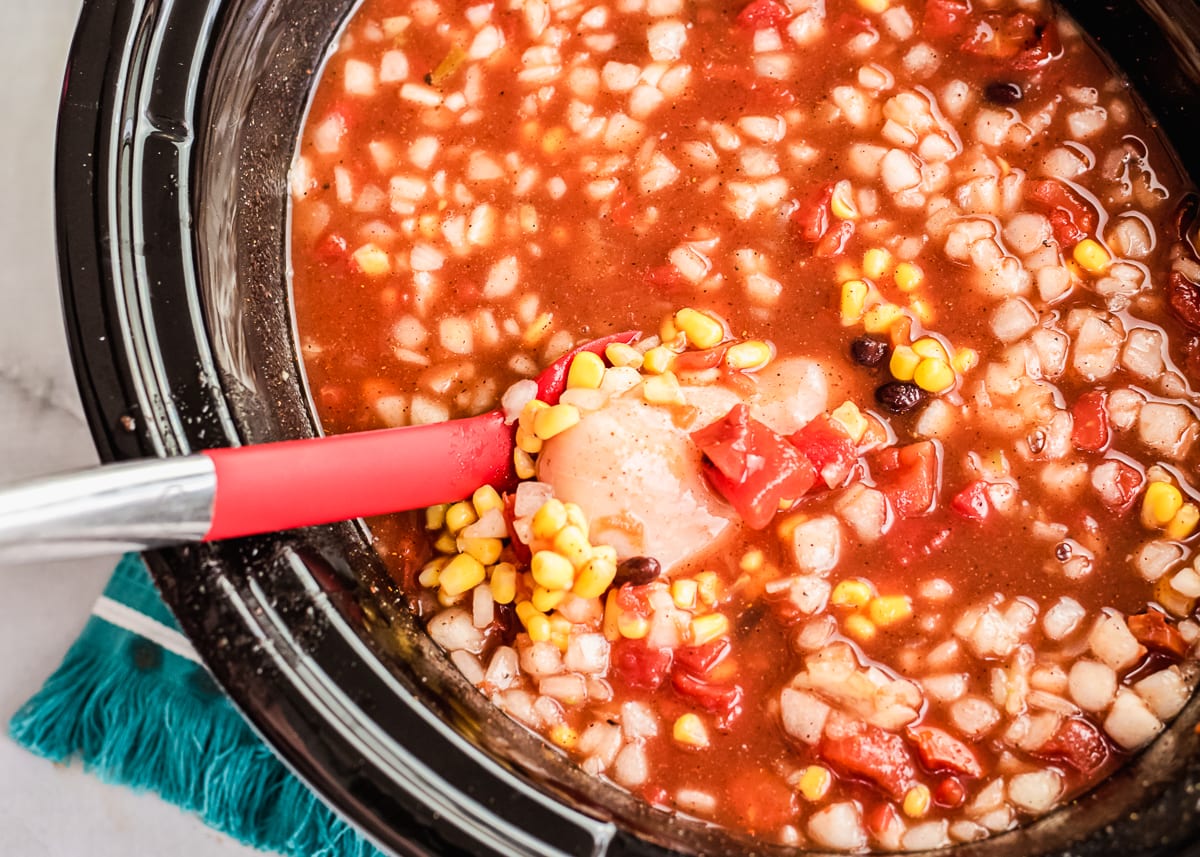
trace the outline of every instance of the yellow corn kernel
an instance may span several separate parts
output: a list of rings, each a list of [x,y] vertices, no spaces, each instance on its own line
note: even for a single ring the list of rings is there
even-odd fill
[[[850,279],[842,283],[841,288],[840,314],[843,326],[851,326],[862,320],[869,291],[867,283],[860,279]]]
[[[528,627],[531,620],[539,613],[529,600],[522,600],[516,604],[516,613],[523,626]]]
[[[870,601],[867,608],[868,617],[878,626],[885,627],[902,622],[910,618],[913,613],[911,602],[907,596],[899,595],[878,596]]]
[[[902,381],[912,381],[916,369],[921,362],[921,358],[910,346],[900,345],[893,349],[889,362],[889,370],[896,379]]]
[[[1183,618],[1190,616],[1195,608],[1195,599],[1189,598],[1177,592],[1170,583],[1171,575],[1164,575],[1155,583],[1153,600],[1160,605],[1169,613],[1176,617]]]
[[[893,280],[900,291],[907,293],[913,291],[921,285],[924,279],[924,273],[920,267],[910,262],[901,262],[897,266],[893,276]]]
[[[726,365],[735,370],[751,371],[760,369],[768,364],[773,356],[772,349],[767,343],[760,340],[747,340],[728,347],[724,358]]]
[[[583,534],[584,538],[588,538],[589,528],[586,516],[581,508],[577,503],[567,502],[563,504],[567,517],[567,523],[577,528]]]
[[[479,517],[494,509],[504,511],[504,502],[495,488],[490,485],[484,485],[477,489],[472,496],[472,504]]]
[[[844,629],[847,634],[860,642],[866,642],[874,638],[877,631],[876,626],[864,615],[856,613],[847,616],[844,622]]]
[[[831,601],[835,606],[860,608],[869,602],[873,594],[871,586],[862,580],[852,579],[840,581],[834,588],[831,595]]]
[[[551,590],[567,590],[571,588],[574,578],[574,565],[565,557],[552,551],[542,550],[533,554],[530,569],[534,580],[538,585]]]
[[[760,549],[750,549],[739,559],[739,567],[743,572],[752,573],[760,571],[765,566],[765,555]]]
[[[1200,509],[1194,503],[1185,503],[1175,515],[1166,527],[1165,533],[1169,539],[1180,540],[1186,539],[1193,533],[1200,519]]]
[[[673,372],[668,371],[659,375],[655,375],[645,378],[642,384],[642,395],[645,401],[651,404],[662,405],[683,405],[685,401],[680,384]]]
[[[676,340],[680,333],[675,323],[673,314],[664,317],[660,324],[659,336],[663,344],[672,343]]]
[[[522,335],[522,343],[526,348],[531,348],[537,345],[545,336],[550,330],[553,325],[553,314],[546,312],[542,312],[525,331]]]
[[[566,591],[558,589],[550,589],[539,586],[535,586],[531,598],[531,602],[534,608],[543,613],[547,613],[559,606],[566,596]]]
[[[672,731],[673,738],[676,742],[685,746],[696,748],[706,748],[709,744],[708,730],[699,716],[690,712],[682,715],[675,721]]]
[[[557,745],[565,749],[571,749],[575,747],[578,742],[579,736],[575,730],[566,724],[559,723],[552,727],[549,733],[550,740]]]
[[[630,345],[618,342],[609,344],[605,350],[605,357],[613,367],[627,367],[640,368],[643,361],[643,355]]]
[[[493,600],[499,604],[510,604],[515,599],[517,575],[515,567],[510,563],[499,563],[492,569],[490,579],[490,587]]]
[[[515,435],[515,441],[517,448],[531,455],[536,455],[542,451],[543,443],[542,439],[538,437],[523,426],[518,425]]]
[[[437,587],[439,583],[440,573],[450,559],[446,557],[440,557],[431,561],[424,566],[418,577],[418,581],[421,586],[432,589]]]
[[[463,599],[463,594],[456,595],[452,595],[445,590],[439,588],[436,595],[438,603],[443,607],[448,608],[456,605]]]
[[[438,504],[440,505],[430,507],[425,510],[425,527],[429,530],[440,530],[445,524],[445,517],[448,504]]]
[[[524,405],[518,419],[518,426],[530,434],[534,432],[534,426],[537,414],[541,411],[551,407],[548,403],[538,399],[532,399]]]
[[[561,529],[567,525],[567,512],[564,504],[556,498],[550,498],[535,513],[531,522],[532,535],[537,539],[552,540]]]
[[[617,552],[614,547],[606,545],[598,545],[592,547],[591,554],[591,559],[601,559],[610,562],[616,566],[618,562]]]
[[[451,559],[442,570],[439,579],[439,586],[441,591],[452,597],[466,592],[483,582],[486,576],[486,570],[483,563],[469,554],[459,554]]]
[[[931,336],[924,336],[913,342],[911,347],[914,352],[923,358],[938,359],[948,363],[950,358],[945,348],[940,341]]]
[[[868,424],[866,418],[856,404],[850,401],[846,401],[831,412],[830,418],[838,423],[844,428],[851,439],[856,444],[860,442],[868,429]]]
[[[931,802],[931,791],[925,784],[917,784],[907,791],[903,801],[903,808],[904,814],[911,818],[921,818],[928,812]]]
[[[532,642],[550,642],[552,634],[551,625],[549,619],[543,614],[535,611],[531,616],[527,624],[526,630]]]
[[[912,298],[909,303],[909,307],[921,323],[927,327],[934,324],[937,317],[935,308],[931,302],[923,298]]]
[[[592,550],[587,539],[578,527],[569,524],[561,529],[554,537],[553,542],[554,551],[568,560],[575,569],[581,568],[590,558]]]
[[[843,260],[837,263],[834,270],[834,280],[839,283],[860,278],[862,275],[858,268],[852,263]]]
[[[1097,275],[1103,274],[1111,264],[1111,257],[1106,249],[1094,239],[1086,238],[1078,243],[1075,247],[1072,254],[1075,261],[1085,270],[1092,274]]]
[[[905,316],[902,310],[899,306],[889,303],[881,303],[872,307],[865,312],[862,319],[864,328],[868,333],[884,333],[889,332],[893,325]]]
[[[617,627],[621,636],[627,639],[642,639],[648,634],[650,625],[648,619],[637,614],[624,611],[621,611],[617,618]]]
[[[568,135],[567,129],[561,126],[555,126],[546,131],[541,140],[542,151],[549,155],[553,155],[562,150],[565,146],[567,141]]]
[[[572,591],[575,595],[585,598],[596,598],[603,594],[613,582],[617,568],[616,563],[604,557],[593,556],[584,563],[575,579]]]
[[[872,248],[865,251],[863,262],[863,272],[866,277],[875,280],[879,280],[888,272],[892,265],[892,254],[884,248]]]
[[[584,351],[574,357],[568,371],[567,388],[592,389],[599,389],[603,380],[605,369],[603,358],[592,352]]]
[[[681,578],[673,581],[670,586],[670,592],[675,606],[681,609],[689,610],[696,607],[698,586],[695,580]]]
[[[960,348],[956,350],[951,364],[957,373],[964,373],[978,365],[979,359],[978,353],[973,348]]]
[[[444,531],[433,544],[434,549],[443,554],[457,554],[457,539],[449,532]]]
[[[660,345],[649,349],[643,356],[642,370],[649,374],[657,375],[668,371],[676,353],[665,346]]]
[[[352,259],[362,273],[368,276],[381,276],[389,273],[391,269],[391,260],[387,252],[373,243],[367,243],[356,249],[352,255]]]
[[[957,379],[954,371],[948,363],[940,359],[926,358],[921,360],[914,372],[912,380],[922,389],[935,394],[944,392],[954,386]]]
[[[809,765],[799,777],[798,790],[805,799],[811,802],[819,801],[826,796],[832,785],[832,775],[828,769],[819,765]]]
[[[580,420],[580,411],[572,405],[566,404],[558,404],[539,411],[535,417],[534,424],[534,432],[542,440],[548,440],[578,424]]]
[[[856,220],[859,216],[859,212],[853,198],[853,189],[851,183],[847,180],[840,180],[835,185],[830,201],[830,208],[834,216],[842,220]]]
[[[530,454],[519,448],[514,449],[513,458],[514,470],[519,480],[525,480],[533,478],[536,474],[536,468]]]
[[[473,557],[485,565],[492,565],[498,561],[504,546],[502,540],[498,538],[484,538],[480,537],[470,538],[460,537],[457,541],[457,546],[460,551]]]
[[[466,501],[461,501],[450,506],[446,512],[446,527],[452,533],[458,532],[478,519],[472,504]]]
[[[879,14],[885,11],[889,8],[889,0],[858,0],[860,7],[865,11],[875,14]]]
[[[615,642],[621,638],[619,627],[619,619],[622,611],[616,601],[617,595],[616,590],[609,590],[606,598],[604,616],[602,624],[602,631],[605,637],[610,643]]]
[[[674,323],[678,330],[684,333],[689,344],[699,349],[706,349],[714,347],[722,342],[725,338],[725,329],[722,323],[707,314],[693,308],[682,308],[674,314]]]
[[[710,606],[716,604],[719,599],[719,579],[715,572],[709,571],[705,571],[695,575],[695,579],[697,586],[697,594],[701,603]]]
[[[696,646],[702,646],[727,634],[730,627],[728,617],[720,613],[708,613],[694,617],[689,623],[689,636],[690,644]]]
[[[1155,529],[1165,527],[1183,507],[1183,496],[1180,490],[1172,484],[1164,482],[1151,482],[1147,487],[1143,499],[1141,514],[1142,524],[1148,528]]]

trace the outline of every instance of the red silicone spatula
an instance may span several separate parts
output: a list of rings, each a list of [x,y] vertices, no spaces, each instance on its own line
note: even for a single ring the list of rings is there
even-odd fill
[[[462,499],[485,483],[504,489],[516,479],[512,468],[514,433],[500,410],[475,417],[434,424],[203,451],[194,455],[120,463],[38,479],[0,491],[0,560],[38,560],[159,547],[189,541],[211,541],[419,508]],[[563,392],[571,359],[582,350],[602,353],[610,343],[636,341],[637,332],[623,332],[592,341],[561,357],[537,376],[538,397],[553,404]]]

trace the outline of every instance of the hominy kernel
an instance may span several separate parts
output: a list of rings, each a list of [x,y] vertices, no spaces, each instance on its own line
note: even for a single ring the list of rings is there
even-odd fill
[[[682,715],[675,721],[672,731],[673,738],[677,743],[694,748],[706,748],[709,744],[708,730],[699,716],[690,712]]]
[[[807,800],[813,802],[820,800],[829,792],[832,784],[832,774],[827,768],[817,765],[809,765],[801,775],[797,788],[803,797]]]
[[[890,5],[889,0],[858,0],[860,7],[866,11],[873,14],[879,14],[887,10]]]

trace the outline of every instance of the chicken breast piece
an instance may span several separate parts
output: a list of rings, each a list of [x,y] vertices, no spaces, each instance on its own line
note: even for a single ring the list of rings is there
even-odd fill
[[[711,490],[700,469],[701,454],[686,431],[676,426],[668,409],[645,403],[640,397],[621,397],[599,410],[585,413],[578,425],[546,442],[538,459],[538,479],[552,485],[557,498],[578,504],[588,517],[592,542],[613,545],[621,559],[645,555],[657,559],[666,571],[713,548],[718,541],[735,531],[736,514]],[[723,404],[714,402],[710,404],[718,411]]]

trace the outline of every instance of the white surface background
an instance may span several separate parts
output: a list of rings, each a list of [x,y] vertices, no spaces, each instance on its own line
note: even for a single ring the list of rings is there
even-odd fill
[[[74,387],[60,315],[53,229],[53,139],[58,97],[79,0],[0,3],[0,294],[0,483],[93,463],[95,455]],[[253,853],[154,796],[103,784],[74,767],[57,766],[22,751],[6,736],[9,717],[55,668],[82,625],[114,562],[106,559],[0,570],[0,725],[0,854],[16,857],[103,857],[171,854],[186,857],[241,857]]]

